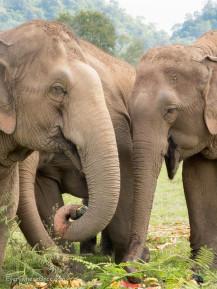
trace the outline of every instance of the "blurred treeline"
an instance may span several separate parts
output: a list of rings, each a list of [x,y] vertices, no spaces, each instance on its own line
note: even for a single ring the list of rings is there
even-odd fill
[[[139,58],[148,48],[171,43],[189,43],[205,32],[211,29],[217,29],[217,1],[208,1],[200,12],[195,11],[193,14],[187,14],[184,22],[180,24],[175,24],[172,28],[172,34],[170,35],[165,31],[157,28],[153,23],[149,23],[142,17],[133,18],[122,9],[117,0],[23,0],[0,0],[0,31],[17,25],[28,20],[41,18],[44,19],[57,19],[66,23],[80,36],[92,42],[110,53],[122,58],[133,64],[137,62]],[[155,13],[162,13],[160,11]]]

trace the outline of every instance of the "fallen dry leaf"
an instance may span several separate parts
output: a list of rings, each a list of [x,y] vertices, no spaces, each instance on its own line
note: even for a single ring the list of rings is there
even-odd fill
[[[116,289],[120,288],[121,284],[121,282],[119,281],[116,281],[112,282],[113,283],[109,286],[112,288]]]
[[[33,283],[36,288],[39,289],[47,289],[48,288],[48,284],[44,282],[35,282]]]
[[[73,288],[78,288],[82,286],[83,284],[84,286],[84,284],[83,280],[79,279],[75,279],[73,280],[69,280],[69,285]]]
[[[81,279],[73,279],[69,280],[56,280],[51,283],[51,285],[58,286],[60,288],[78,288],[85,284],[84,283]]]
[[[148,278],[147,278],[143,281],[145,285],[145,286],[149,286],[149,289],[151,287],[155,287],[155,288],[160,286],[158,279],[150,277]]]
[[[16,285],[11,288],[13,289],[36,289],[35,286],[27,284],[18,284],[20,285]]]

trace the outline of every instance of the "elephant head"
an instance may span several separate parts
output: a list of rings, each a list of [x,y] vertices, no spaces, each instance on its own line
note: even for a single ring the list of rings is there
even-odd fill
[[[215,49],[211,49],[215,42],[210,40],[209,45],[206,45],[205,39],[210,37],[210,35],[205,35],[192,46],[170,45],[172,46],[151,49],[142,58],[137,70],[137,75],[132,97],[129,105],[132,124],[134,164],[135,176],[135,189],[134,220],[132,234],[137,243],[144,242],[140,239],[147,231],[152,205],[153,197],[162,162],[165,156],[169,177],[173,178],[180,161],[193,155],[199,152],[205,152],[210,146],[213,135],[217,134],[217,68],[216,57],[206,55]],[[138,253],[135,249],[133,255],[132,260]],[[130,245],[132,249],[137,246]],[[217,33],[215,33],[215,39],[217,39]]]
[[[101,82],[97,73],[87,63],[77,40],[75,36],[60,23],[41,21],[33,21],[17,28],[0,33],[0,87],[1,91],[0,104],[0,130],[20,146],[8,157],[15,160],[21,148],[50,152],[63,152],[70,157],[76,167],[82,170],[86,178],[90,198],[88,211],[79,219],[71,223],[66,236],[73,240],[82,240],[94,235],[105,227],[113,216],[117,205],[119,194],[119,163],[115,136],[111,120],[106,106]]]

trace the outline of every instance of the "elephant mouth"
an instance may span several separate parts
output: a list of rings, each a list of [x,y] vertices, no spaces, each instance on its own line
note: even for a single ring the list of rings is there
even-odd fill
[[[178,147],[173,140],[171,136],[168,139],[168,149],[166,155],[164,156],[167,170],[167,172],[169,179],[173,179],[178,169],[180,161],[180,153],[178,149]]]
[[[71,141],[66,140],[66,141],[68,145],[68,147],[64,148],[63,151],[66,156],[70,159],[77,170],[81,173],[82,173],[82,168],[80,156],[78,152],[77,146],[70,142]]]
[[[58,131],[58,136],[55,137],[55,142],[57,143],[58,149],[58,150],[63,152],[67,158],[68,157],[71,160],[75,168],[81,173],[82,173],[82,168],[80,156],[78,150],[79,152],[77,145],[73,143],[64,136],[60,128]]]

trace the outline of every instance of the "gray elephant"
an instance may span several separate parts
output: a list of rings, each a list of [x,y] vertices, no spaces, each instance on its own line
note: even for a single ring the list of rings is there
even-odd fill
[[[114,216],[106,229],[107,233],[111,238],[112,245],[115,252],[115,257],[117,263],[123,260],[128,247],[131,227],[131,219],[128,217],[132,214],[133,191],[132,150],[131,123],[128,111],[128,104],[135,78],[135,71],[132,66],[107,54],[93,45],[81,39],[76,39],[79,47],[89,65],[98,72],[100,78],[102,83],[107,106],[112,120],[116,136],[120,163],[121,177],[121,187],[120,196],[117,209]],[[53,242],[46,232],[41,223],[40,229],[38,225],[41,221],[36,210],[36,204],[34,203],[35,212],[38,218],[34,217],[32,206],[32,198],[30,198],[30,182],[31,184],[31,195],[34,196],[34,178],[37,168],[31,160],[27,160],[22,164],[21,185],[21,197],[19,211],[19,215],[23,221],[23,228],[26,219],[31,225],[32,234],[28,237],[35,239],[30,242],[34,245],[36,240],[41,240],[41,245],[46,247]],[[64,158],[58,165],[53,163],[47,164],[47,169],[44,167],[38,170],[37,182],[43,181],[43,185],[40,186],[45,193],[52,188],[52,192],[59,191],[73,193],[80,193],[78,188],[73,189],[73,184],[66,180],[67,176],[66,171],[58,176],[61,180],[57,180],[52,166],[57,167],[54,169],[61,171],[58,167],[65,163]],[[95,182],[90,182],[85,174],[88,186],[89,203],[87,211],[79,221],[88,214],[88,221],[97,226],[101,232],[104,226],[97,224],[101,219],[102,223],[104,218],[102,216],[106,207],[112,202],[113,196],[111,190],[108,191],[110,200],[104,198],[105,191],[99,186],[94,188],[95,194],[95,199],[97,194],[97,206],[92,204],[93,201],[91,195],[93,192],[92,187]],[[66,211],[64,206],[61,211],[63,214],[58,214],[58,233],[64,239],[74,241],[75,239],[74,232],[66,228],[75,222],[70,223],[67,219],[70,214],[68,206]],[[87,127],[91,127],[88,133],[92,135],[92,141],[99,143],[100,141],[93,133],[97,126],[105,126],[96,119],[94,123],[90,123]],[[105,169],[100,168],[93,172],[96,176],[103,173],[109,179],[111,174]],[[83,114],[77,114],[77,123],[83,124]],[[88,212],[94,207],[96,212],[90,216]],[[56,201],[62,204],[62,200],[58,200],[61,194],[57,193]],[[51,209],[48,209],[46,219],[50,216]],[[99,156],[95,156],[97,163],[100,162]],[[101,186],[105,186],[107,182],[103,181]],[[73,177],[68,177],[69,180],[73,181]],[[96,115],[98,115],[97,109],[94,109]],[[100,218],[96,221],[97,213]],[[87,80],[83,78],[83,84]],[[34,238],[33,232],[37,233]],[[39,178],[39,173],[43,176]],[[73,119],[70,123],[74,123]],[[103,148],[103,144],[99,144]],[[48,169],[52,170],[48,173]],[[73,169],[68,174],[72,173]],[[53,203],[50,203],[51,208]]]
[[[166,47],[151,49],[143,56],[137,70],[136,82],[133,91],[133,95],[130,99],[129,107],[132,124],[133,141],[134,151],[135,185],[134,220],[132,228],[132,239],[127,258],[135,260],[142,250],[146,235],[157,181],[162,162],[165,156],[169,178],[174,178],[179,162],[184,160],[183,169],[183,181],[189,213],[191,230],[190,243],[194,254],[205,244],[217,253],[217,224],[216,220],[217,212],[217,168],[216,164],[217,152],[217,59],[217,32],[208,32],[190,46],[178,45],[173,45]]]
[[[111,119],[106,106],[101,82],[97,73],[87,62],[74,35],[61,24],[43,21],[34,21],[0,33],[0,137],[1,145],[0,160],[1,180],[0,205],[1,213],[0,236],[0,263],[2,263],[6,243],[7,221],[15,216],[17,207],[19,186],[17,162],[23,160],[31,151],[36,150],[51,152],[64,152],[79,170],[81,166],[86,177],[90,199],[88,212],[82,217],[71,224],[70,229],[74,239],[78,238],[81,240],[95,234],[106,226],[114,215],[119,197],[120,183],[119,162],[116,141]],[[105,206],[101,209],[101,194],[103,194]],[[77,115],[84,116],[78,120]],[[33,160],[37,163],[37,157]],[[99,199],[95,197],[99,194]]]

